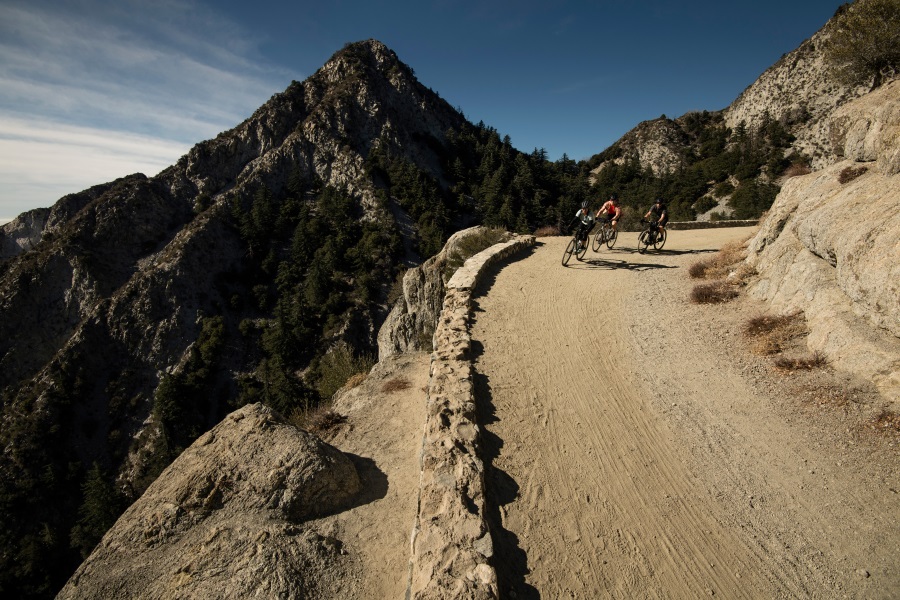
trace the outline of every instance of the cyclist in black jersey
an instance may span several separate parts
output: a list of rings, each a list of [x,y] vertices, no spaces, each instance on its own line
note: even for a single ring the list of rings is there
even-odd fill
[[[653,214],[653,220],[656,222],[658,234],[660,236],[665,232],[664,228],[669,219],[667,207],[665,201],[661,198],[657,198],[646,214],[644,215],[644,219],[649,219]]]

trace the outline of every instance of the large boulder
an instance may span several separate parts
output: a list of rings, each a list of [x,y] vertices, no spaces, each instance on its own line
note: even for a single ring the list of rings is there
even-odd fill
[[[339,511],[352,503],[361,486],[354,464],[345,455],[313,435],[288,424],[269,409],[257,403],[234,412],[185,451],[118,520],[58,595],[58,599],[179,598],[317,597],[340,591],[350,567],[342,558],[340,541],[304,526],[307,519]]]
[[[895,81],[837,110],[831,123],[833,149],[846,159],[823,170],[787,180],[751,245],[748,261],[761,274],[750,293],[768,301],[777,312],[804,311],[810,327],[809,348],[823,353],[834,366],[872,380],[890,400],[900,403],[900,217],[900,81]]]

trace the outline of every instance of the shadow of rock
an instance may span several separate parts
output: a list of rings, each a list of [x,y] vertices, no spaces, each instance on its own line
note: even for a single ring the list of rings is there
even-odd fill
[[[385,497],[389,488],[388,476],[380,469],[372,459],[349,453],[345,453],[356,469],[360,480],[361,490],[346,509],[355,508],[375,501]]]

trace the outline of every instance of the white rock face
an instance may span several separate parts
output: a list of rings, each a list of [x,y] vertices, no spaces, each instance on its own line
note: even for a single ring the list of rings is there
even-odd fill
[[[836,108],[866,93],[868,89],[864,86],[852,87],[840,82],[832,75],[824,58],[822,47],[829,34],[829,29],[827,25],[795,50],[785,55],[774,65],[768,69],[725,110],[725,122],[728,127],[734,128],[743,121],[749,127],[758,127],[767,114],[770,118],[793,124],[792,132],[796,137],[793,147],[810,158],[812,169],[819,169],[835,162],[836,158],[829,143],[829,131],[830,119]]]
[[[823,352],[834,366],[874,381],[888,399],[900,403],[900,209],[900,178],[898,164],[900,120],[900,81],[895,81],[837,110],[829,125],[835,149],[848,159],[815,173],[787,180],[751,246],[748,260],[761,275],[750,292],[770,302],[777,312],[786,313],[803,310],[810,325],[809,349]],[[839,180],[847,168],[863,173],[844,184]]]

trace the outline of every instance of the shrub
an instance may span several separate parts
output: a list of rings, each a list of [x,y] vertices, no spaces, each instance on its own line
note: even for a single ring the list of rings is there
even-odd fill
[[[805,175],[811,173],[811,168],[807,164],[803,163],[793,163],[785,169],[783,175],[788,178]]]
[[[691,294],[691,300],[696,303],[703,304],[713,304],[726,302],[740,295],[734,285],[721,281],[705,284],[700,284],[694,287]]]
[[[332,408],[325,406],[321,406],[310,410],[306,410],[298,408],[293,410],[291,414],[287,417],[287,422],[296,427],[313,433],[320,434],[332,431],[347,421],[347,417],[336,412]]]
[[[715,186],[713,190],[713,195],[719,198],[725,197],[734,192],[735,188],[733,184],[728,181],[723,181]]]
[[[693,208],[698,214],[706,212],[718,206],[718,202],[712,198],[708,196],[703,196],[695,203]]]
[[[775,316],[767,315],[760,315],[749,320],[744,327],[744,334],[753,340],[752,348],[757,354],[770,355],[780,353],[792,340],[807,334],[805,321],[801,312],[791,314]]]
[[[810,354],[798,357],[791,357],[779,356],[774,361],[775,366],[780,369],[785,371],[806,370],[825,366],[827,363],[825,356],[821,353],[817,351]]]
[[[847,83],[854,84],[871,82],[873,89],[900,70],[900,4],[895,0],[859,0],[840,7],[835,16],[833,30],[825,46],[825,57],[838,76]]]
[[[726,244],[714,255],[707,259],[696,262],[690,266],[688,271],[691,278],[704,279],[720,279],[727,276],[731,273],[736,271],[735,266],[744,259],[744,247],[742,242],[731,242]]]
[[[862,166],[857,168],[847,167],[840,172],[838,179],[841,184],[845,184],[857,178],[862,175],[868,170],[866,166]]]
[[[406,378],[396,377],[385,382],[382,386],[382,392],[387,393],[391,393],[405,390],[411,388],[411,384]]]
[[[367,373],[376,362],[372,356],[355,356],[347,348],[340,347],[322,357],[315,369],[315,386],[321,398],[326,399],[330,398],[348,382],[353,375]]]
[[[559,228],[556,226],[545,226],[536,230],[533,234],[537,237],[548,237],[557,236],[561,235]]]

